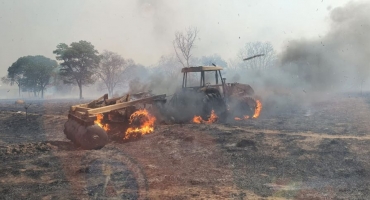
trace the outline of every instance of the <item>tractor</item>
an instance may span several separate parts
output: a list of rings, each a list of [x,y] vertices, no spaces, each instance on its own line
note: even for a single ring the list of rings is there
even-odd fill
[[[95,100],[88,103],[71,106],[68,116],[68,119],[64,126],[64,133],[68,139],[72,141],[76,146],[80,146],[84,149],[98,149],[103,147],[111,140],[116,140],[121,141],[140,137],[146,131],[152,132],[152,126],[155,121],[170,121],[177,123],[187,123],[191,122],[195,115],[203,119],[207,119],[214,114],[219,122],[225,122],[231,115],[234,119],[253,118],[257,118],[261,107],[260,101],[255,98],[253,89],[249,85],[237,83],[225,83],[226,79],[222,77],[221,73],[222,67],[216,66],[201,66],[197,67],[182,68],[183,78],[181,90],[175,93],[167,104],[166,94],[158,95],[151,94],[151,91],[134,94],[127,94],[123,96],[109,99],[107,94]],[[150,117],[151,114],[154,118]]]
[[[238,83],[226,83],[226,78],[223,78],[221,73],[222,67],[218,66],[200,66],[196,67],[190,67],[182,68],[183,77],[181,89],[173,95],[172,99],[168,103],[170,115],[174,121],[182,123],[188,122],[194,118],[194,116],[199,116],[203,119],[209,118],[213,111],[217,116],[219,122],[224,122],[231,117],[235,119],[241,119],[254,118],[258,117],[262,105],[261,104],[254,94],[254,91],[250,85]]]

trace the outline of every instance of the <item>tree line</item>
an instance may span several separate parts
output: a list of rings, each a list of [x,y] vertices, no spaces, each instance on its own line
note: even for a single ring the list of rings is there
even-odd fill
[[[109,95],[113,96],[115,88],[133,80],[132,74],[148,70],[150,69],[136,63],[131,59],[124,59],[120,54],[105,50],[100,54],[90,42],[82,40],[78,42],[73,42],[69,45],[62,43],[58,44],[53,52],[56,57],[56,61],[41,55],[20,57],[9,67],[7,75],[0,80],[4,83],[18,86],[19,96],[22,92],[32,92],[36,96],[43,98],[45,91],[49,85],[55,85],[59,80],[66,84],[78,85],[79,90],[79,98],[83,99],[83,86],[92,84],[99,80],[102,83],[103,89],[107,90]],[[173,79],[179,75],[182,67],[216,64],[226,68],[237,68],[264,69],[273,63],[275,57],[275,53],[270,43],[248,43],[239,52],[237,62],[230,61],[229,64],[218,55],[205,56],[198,58],[193,56],[192,52],[195,47],[195,43],[199,32],[197,28],[189,28],[184,31],[175,33],[175,39],[173,40],[174,54],[162,56],[157,64],[153,69],[166,78]],[[258,53],[262,53],[267,56],[258,59],[254,59],[253,63],[243,63],[241,58],[252,55]]]

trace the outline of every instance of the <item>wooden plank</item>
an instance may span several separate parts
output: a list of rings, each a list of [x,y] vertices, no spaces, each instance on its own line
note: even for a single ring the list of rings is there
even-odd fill
[[[117,103],[115,104],[125,102],[129,102],[130,100],[130,94],[128,94],[124,96],[115,102]]]
[[[83,118],[85,116],[85,112],[74,111],[74,113],[73,114],[81,118]]]
[[[166,98],[165,97],[167,96],[164,94],[162,95],[158,95],[141,99],[136,100],[128,102],[124,102],[112,105],[102,107],[88,110],[86,112],[87,115],[102,113],[106,113],[111,111],[114,110],[122,109],[129,106],[132,106],[138,103],[148,103],[153,102],[153,100]]]
[[[107,105],[116,104],[117,102],[119,103],[124,102],[128,102],[124,100],[127,99],[129,95],[127,93],[126,95],[110,99],[106,99],[105,101]]]
[[[76,107],[74,111],[86,112],[88,110],[92,108],[82,107]]]
[[[79,105],[75,105],[70,107],[70,111],[75,111],[78,107],[83,108],[87,108],[88,104],[77,104]]]
[[[104,95],[95,100],[92,101],[86,104],[88,105],[85,107],[93,108],[97,106],[95,105],[99,102],[105,101],[105,99],[108,99],[108,94],[104,94]]]

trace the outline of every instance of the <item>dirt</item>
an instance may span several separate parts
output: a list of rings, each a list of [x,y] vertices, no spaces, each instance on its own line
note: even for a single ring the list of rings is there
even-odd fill
[[[273,109],[274,104],[266,104],[260,118],[252,120],[229,122],[225,124],[207,124],[157,125],[153,133],[134,141],[122,143],[112,142],[99,150],[86,151],[75,147],[63,134],[63,126],[66,120],[69,106],[82,102],[75,100],[26,100],[26,103],[32,103],[27,110],[27,119],[24,105],[16,105],[13,100],[0,100],[0,199],[367,199],[370,195],[370,126],[367,120],[370,116],[370,98],[366,96],[342,96],[330,101],[313,104],[310,113],[305,108],[292,105]]]

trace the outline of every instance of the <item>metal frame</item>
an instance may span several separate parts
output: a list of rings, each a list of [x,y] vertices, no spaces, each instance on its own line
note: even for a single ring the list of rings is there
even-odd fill
[[[166,94],[161,94],[163,95],[157,95],[130,101],[129,100],[130,95],[126,95],[121,98],[122,97],[118,98],[111,99],[117,102],[113,105],[109,105],[96,108],[89,108],[89,105],[95,105],[95,103],[101,101],[102,97],[89,103],[76,105],[75,106],[71,106],[69,113],[68,118],[71,118],[83,125],[92,125],[97,118],[96,115],[98,114],[102,114],[110,112],[116,110],[122,109],[139,104],[150,104],[154,102],[161,101],[166,101]],[[110,100],[104,94],[104,100]],[[121,101],[125,101],[126,102],[121,102]],[[135,95],[134,93],[133,96]]]
[[[224,98],[226,95],[226,85],[225,81],[222,76],[221,72],[222,68],[221,67],[207,66],[198,66],[200,67],[195,67],[183,68],[182,71],[183,75],[183,79],[182,88],[187,88],[187,74],[191,72],[201,72],[200,85],[199,87],[204,87],[206,86],[205,81],[205,71],[215,71],[215,75],[216,85],[214,86],[220,86],[219,83],[219,77],[220,77],[222,88]],[[192,87],[190,88],[194,88],[196,87]]]

